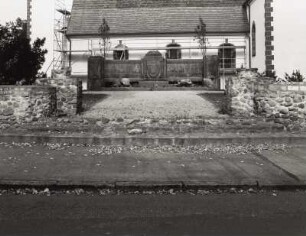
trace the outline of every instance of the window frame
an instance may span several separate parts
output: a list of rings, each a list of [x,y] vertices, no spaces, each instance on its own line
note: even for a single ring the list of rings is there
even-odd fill
[[[170,59],[177,60],[182,59],[182,54],[181,45],[175,42],[173,42],[171,43],[166,46],[167,48],[170,47],[176,47],[176,49],[167,49],[166,52],[166,59]]]
[[[251,42],[252,48],[251,46],[252,50],[252,57],[255,57],[256,55],[256,25],[254,20],[252,24],[251,35],[251,40],[252,38]]]
[[[228,46],[231,47],[235,47],[235,45],[231,43],[227,43],[229,42],[227,40],[226,42],[220,45],[218,51],[219,63],[219,67],[222,69],[231,69],[236,68],[237,52],[235,48],[221,48],[224,47]],[[231,56],[228,56],[229,55]]]

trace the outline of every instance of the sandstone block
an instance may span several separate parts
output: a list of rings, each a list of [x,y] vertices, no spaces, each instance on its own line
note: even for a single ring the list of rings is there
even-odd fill
[[[143,130],[141,129],[133,129],[126,131],[129,133],[127,134],[133,135],[142,134],[143,132]]]
[[[203,81],[204,86],[209,88],[213,88],[214,87],[214,83],[211,79],[207,78],[206,77]],[[192,84],[191,80],[190,82],[188,82],[189,85],[193,85]]]
[[[283,114],[288,114],[289,113],[289,109],[286,107],[280,107],[279,110],[280,113]]]
[[[283,124],[285,120],[281,118],[276,118],[274,122],[278,124]]]
[[[239,99],[241,103],[246,103],[247,101],[244,97],[240,97],[240,99]]]
[[[285,114],[281,114],[281,118],[283,118],[287,119],[291,116],[290,115],[289,113]]]
[[[268,103],[270,107],[275,107],[277,103],[274,101],[273,100],[269,100]]]
[[[293,101],[294,103],[298,103],[302,102],[302,97],[299,95],[295,96],[294,95]]]
[[[11,108],[7,108],[2,111],[2,115],[6,116],[10,116],[14,114],[14,110]]]
[[[286,97],[285,100],[286,103],[292,103],[292,99],[290,97]]]
[[[299,110],[298,109],[297,107],[289,107],[289,111],[291,112],[295,112]]]
[[[120,82],[121,82],[121,85],[127,87],[131,86],[130,81],[130,79],[126,78],[122,78]]]

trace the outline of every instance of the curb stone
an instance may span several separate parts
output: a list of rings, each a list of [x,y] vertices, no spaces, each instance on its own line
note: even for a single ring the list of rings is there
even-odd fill
[[[150,145],[172,145],[183,146],[215,144],[260,144],[264,143],[273,144],[282,143],[306,146],[306,135],[297,135],[275,136],[278,134],[272,135],[242,135],[232,134],[222,137],[209,136],[205,137],[159,137],[137,136],[111,137],[87,136],[75,136],[53,135],[30,135],[8,134],[0,134],[0,142],[5,142],[36,143],[40,144],[49,143],[68,143],[77,144],[100,145],[137,145],[141,146]]]
[[[146,190],[167,190],[172,189],[185,191],[192,190],[206,189],[209,190],[229,190],[232,188],[243,189],[247,189],[251,188],[255,189],[274,190],[293,190],[297,189],[306,190],[306,184],[286,184],[282,185],[278,184],[260,185],[251,182],[247,183],[240,184],[234,183],[221,183],[202,181],[162,181],[158,182],[144,181],[136,182],[138,181],[120,181],[110,182],[82,181],[61,181],[51,180],[39,181],[9,180],[0,180],[0,189],[18,189],[31,188],[42,189],[46,188],[53,189],[75,189],[79,188],[86,189],[107,189],[124,191],[139,190],[145,191]]]

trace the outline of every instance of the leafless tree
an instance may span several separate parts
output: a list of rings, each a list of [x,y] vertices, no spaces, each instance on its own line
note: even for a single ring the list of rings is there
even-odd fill
[[[99,28],[100,38],[101,36],[102,42],[100,42],[100,50],[103,51],[103,55],[105,59],[106,57],[107,52],[109,49],[109,39],[110,39],[109,35],[110,27],[108,25],[107,21],[103,17],[102,23]]]
[[[207,76],[206,75],[206,58],[207,42],[206,33],[207,35],[206,29],[206,25],[201,17],[199,19],[199,23],[195,29],[195,30],[196,35],[195,38],[197,41],[201,50],[203,58],[203,77]]]

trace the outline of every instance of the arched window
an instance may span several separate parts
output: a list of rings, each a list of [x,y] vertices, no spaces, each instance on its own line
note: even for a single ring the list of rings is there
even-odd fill
[[[122,40],[120,40],[118,45],[116,46],[114,51],[113,52],[113,59],[116,60],[128,60],[129,58],[129,54],[128,47],[122,44]]]
[[[255,22],[253,22],[252,27],[252,34],[251,32],[252,36],[251,34],[252,40],[252,56],[255,57],[256,55],[256,27]]]
[[[220,47],[218,51],[218,53],[220,64],[219,62],[220,68],[236,68],[236,49],[235,49],[233,44],[228,43],[228,39],[226,39],[226,42],[220,45]]]
[[[176,40],[172,40],[172,43],[171,43],[166,46],[172,49],[167,49],[166,56],[167,59],[181,59],[181,51],[180,47],[182,47],[174,41]]]

